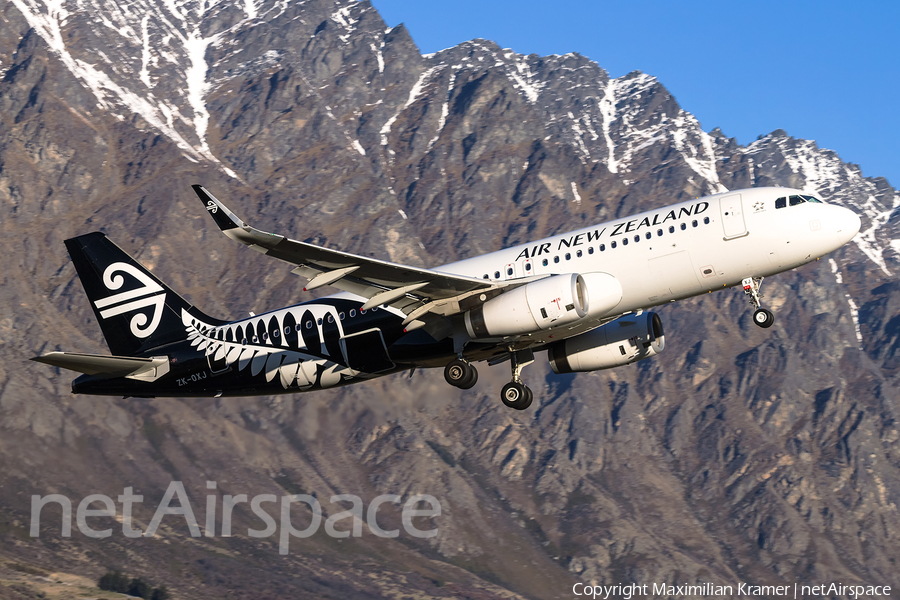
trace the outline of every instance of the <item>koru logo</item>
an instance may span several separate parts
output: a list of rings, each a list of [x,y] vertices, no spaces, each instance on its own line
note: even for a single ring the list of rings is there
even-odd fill
[[[109,265],[103,273],[102,280],[105,287],[110,290],[119,290],[125,284],[125,279],[120,273],[129,274],[140,282],[143,286],[132,290],[122,292],[97,301],[93,303],[100,312],[100,317],[104,319],[148,307],[152,307],[152,314],[150,318],[143,312],[134,315],[130,322],[130,330],[135,337],[142,338],[148,337],[154,333],[160,323],[165,299],[165,293],[162,287],[134,266],[128,263],[118,262]]]
[[[210,213],[215,214],[217,211],[217,205],[212,201],[208,201],[207,204],[206,208]]]

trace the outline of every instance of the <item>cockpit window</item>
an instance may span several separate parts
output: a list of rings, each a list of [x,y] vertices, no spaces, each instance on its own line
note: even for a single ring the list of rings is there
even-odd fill
[[[816,203],[823,203],[818,199],[813,196],[807,195],[803,195],[800,197],[804,198],[807,202]]]
[[[806,200],[801,196],[797,195],[793,195],[789,197],[789,202],[790,206],[793,206],[801,204],[806,202]]]
[[[775,205],[776,209],[784,208],[786,205],[786,201],[787,201],[786,197],[781,197],[776,200]]]

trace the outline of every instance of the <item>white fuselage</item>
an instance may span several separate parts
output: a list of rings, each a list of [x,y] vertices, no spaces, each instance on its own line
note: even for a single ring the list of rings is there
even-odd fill
[[[494,280],[507,280],[556,274],[603,272],[613,276],[622,284],[623,296],[614,313],[621,314],[736,285],[747,277],[762,277],[792,269],[837,249],[854,237],[860,226],[859,216],[846,208],[817,202],[808,202],[776,208],[776,199],[806,194],[798,190],[783,188],[753,188],[709,196],[570,232],[443,266],[435,270]]]

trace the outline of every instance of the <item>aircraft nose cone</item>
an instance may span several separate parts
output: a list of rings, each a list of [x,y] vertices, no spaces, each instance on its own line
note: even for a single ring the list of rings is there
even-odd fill
[[[861,225],[861,219],[856,213],[848,209],[843,209],[837,233],[843,243],[846,243],[853,239],[859,232]]]

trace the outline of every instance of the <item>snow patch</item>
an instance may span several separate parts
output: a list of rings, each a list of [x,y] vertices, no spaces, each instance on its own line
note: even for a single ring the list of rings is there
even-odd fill
[[[855,333],[857,340],[860,345],[863,343],[863,338],[861,332],[858,315],[858,307],[850,295],[851,294],[845,292],[844,294],[850,308],[851,317],[854,324]],[[839,285],[843,285],[843,279],[835,260],[829,257],[829,263],[831,267],[832,274],[834,274],[836,281]]]
[[[380,47],[376,47],[373,43],[370,43],[370,49],[375,53],[379,69],[379,73],[383,73],[385,65],[382,50],[385,44],[382,42]]]
[[[615,146],[610,135],[611,125],[616,120],[616,80],[610,79],[607,84],[604,95],[599,104],[599,108],[602,118],[601,127],[608,151],[607,164],[608,170],[612,173],[618,173],[618,164],[615,158]]]
[[[582,202],[581,196],[579,195],[576,184],[575,182],[570,182],[571,187],[574,198],[574,202],[575,202],[580,206]]]
[[[421,93],[425,84],[430,76],[437,71],[443,69],[446,65],[441,64],[426,70],[420,76],[416,83],[411,89],[407,100],[403,107],[396,112],[385,124],[380,130],[381,140],[381,146],[388,146],[388,136],[392,126],[402,111],[412,105]]]
[[[846,294],[847,301],[851,309],[851,315],[854,325],[857,340],[859,344],[863,344],[863,339],[860,328],[858,316],[858,307],[850,296]]]

